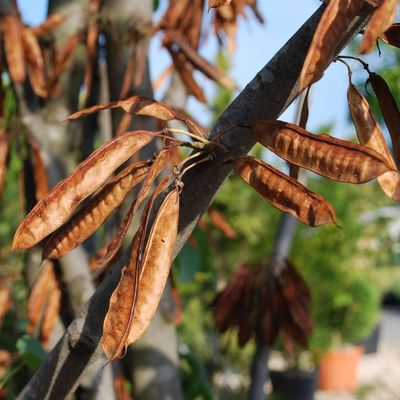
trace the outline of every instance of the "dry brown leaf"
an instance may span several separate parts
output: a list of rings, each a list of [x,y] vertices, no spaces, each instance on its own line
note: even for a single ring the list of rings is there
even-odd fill
[[[315,33],[306,58],[303,67],[300,77],[300,90],[302,90],[321,78],[325,69],[329,66],[335,56],[337,46],[346,34],[348,25],[359,12],[361,8],[364,4],[364,0],[331,0],[324,11]]]
[[[6,15],[4,18],[5,23],[4,38],[4,50],[7,58],[8,68],[11,78],[14,83],[23,83],[26,75],[24,50],[23,43],[23,27],[18,17],[13,15]]]
[[[295,125],[280,121],[257,121],[252,126],[252,130],[259,142],[282,158],[291,163],[310,170],[321,175],[337,181],[353,183],[363,183],[375,178],[389,170],[393,170],[393,166],[378,152],[367,147],[331,137],[327,135],[315,135]]]
[[[195,68],[199,70],[210,79],[222,85],[231,90],[236,90],[236,84],[225,72],[211,64],[201,56],[200,56],[196,50],[191,47],[191,46],[185,38],[180,32],[176,31],[166,31],[164,38],[164,42],[166,46],[172,45],[171,46],[175,45],[179,47],[180,51],[186,58]]]
[[[108,246],[105,255],[97,262],[97,268],[102,268],[106,265],[112,262],[122,245],[123,240],[131,223],[133,216],[148,195],[156,179],[168,163],[170,149],[163,149],[158,154],[154,162],[150,168],[136,199],[132,203],[114,237]],[[168,176],[166,180],[170,179]]]
[[[381,36],[391,25],[396,15],[396,11],[398,0],[383,0],[379,6],[375,9],[371,17],[365,30],[362,42],[361,42],[359,51],[362,55],[371,52],[379,36]]]
[[[369,79],[376,95],[384,119],[392,140],[394,158],[398,169],[400,166],[400,113],[395,100],[385,80],[377,74],[371,72]]]
[[[209,9],[213,8],[217,8],[223,6],[228,5],[233,1],[231,0],[209,0]]]
[[[211,207],[207,211],[210,218],[211,223],[223,233],[225,237],[231,239],[235,237],[236,237],[236,233],[234,230],[226,220],[221,213],[218,212],[215,208]]]
[[[76,167],[74,172],[60,182],[40,201],[36,205],[20,225],[14,237],[12,249],[25,249],[33,246],[59,227],[65,222],[77,205],[104,183],[114,170],[140,149],[152,140],[155,136],[154,132],[142,131],[133,131],[121,137],[116,138],[102,146]]]
[[[362,94],[357,89],[350,81],[348,89],[348,101],[351,115],[354,122],[360,143],[380,153],[387,161],[393,170],[397,169],[381,129],[372,112],[368,102]],[[396,201],[400,201],[400,187],[399,189],[400,176],[398,171],[390,171],[378,177],[378,182],[381,188],[388,197]]]
[[[42,258],[47,260],[47,258],[58,259],[66,254],[85,240],[94,233],[97,229],[105,220],[122,202],[130,191],[144,179],[149,169],[148,163],[138,162],[126,168],[113,179],[98,193],[93,197],[87,205],[80,210],[65,224],[57,231],[52,234],[44,244]]]
[[[127,346],[142,336],[147,329],[155,312],[168,277],[172,256],[172,252],[176,241],[179,212],[179,192],[175,188],[167,196],[160,207],[151,229],[142,259],[138,253],[140,236],[136,237],[130,264],[124,268],[119,285],[111,297],[109,309],[104,322],[102,346],[108,360],[112,361],[122,356]],[[138,282],[136,277],[140,274]]]
[[[254,188],[272,205],[280,210],[288,213],[300,221],[310,226],[316,226],[329,223],[336,223],[336,219],[334,211],[331,205],[320,195],[311,191],[306,188],[296,180],[286,175],[260,160],[250,157],[243,156],[235,159],[233,165],[236,172],[242,179]]]
[[[39,96],[45,98],[47,97],[47,93],[45,73],[45,67],[42,52],[36,37],[29,28],[24,28],[22,32],[22,37],[23,45],[28,66],[28,73],[31,85],[34,92]]]
[[[390,28],[383,34],[381,36],[382,39],[389,44],[398,48],[400,48],[400,24],[398,23],[394,23],[396,24],[392,24]]]
[[[7,171],[7,166],[9,147],[9,139],[8,135],[6,131],[2,129],[0,129],[0,201],[1,201],[3,190],[5,180]]]
[[[66,16],[61,14],[51,14],[43,23],[36,27],[29,28],[36,37],[40,37],[49,33],[55,29],[60,25],[66,20]]]

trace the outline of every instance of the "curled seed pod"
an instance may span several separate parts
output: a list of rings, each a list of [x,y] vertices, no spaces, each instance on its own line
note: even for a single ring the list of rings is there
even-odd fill
[[[88,158],[78,165],[74,172],[60,182],[43,198],[39,201],[20,225],[14,237],[12,249],[24,249],[32,247],[63,224],[78,204],[86,198],[105,182],[115,169],[154,138],[154,133],[146,131],[134,131],[110,141],[91,154]]]
[[[304,63],[300,78],[300,90],[302,90],[322,77],[324,71],[332,61],[335,55],[335,51],[338,45],[343,39],[346,34],[346,28],[352,20],[359,12],[361,8],[364,4],[364,0],[330,0],[321,18],[314,36]]]
[[[123,220],[114,237],[109,245],[105,254],[97,263],[97,267],[101,268],[110,263],[111,263],[121,247],[124,238],[132,220],[133,216],[148,195],[155,180],[166,166],[167,165],[171,148],[166,148],[159,152],[154,162],[150,168],[145,179],[136,199],[131,205]]]
[[[144,179],[149,169],[148,165],[142,162],[138,162],[126,168],[102,189],[92,200],[57,231],[50,236],[44,245],[42,257],[44,259],[50,258],[55,259],[62,257],[85,240],[94,233],[97,229],[105,220],[122,202],[130,191]]]
[[[160,207],[150,231],[143,257],[139,253],[141,236],[136,236],[130,263],[123,271],[120,282],[110,300],[110,306],[104,322],[102,347],[109,361],[113,360],[122,356],[126,347],[141,337],[147,329],[158,305],[163,290],[167,280],[172,259],[172,254],[176,239],[179,213],[179,191],[175,189],[166,196]],[[138,283],[136,278],[139,272]]]
[[[396,15],[396,9],[398,0],[383,0],[375,9],[369,21],[364,33],[363,39],[360,45],[360,49],[359,50],[361,54],[365,54],[371,52],[379,36],[383,34],[391,25]]]
[[[328,223],[336,223],[336,219],[334,211],[331,205],[320,195],[311,191],[306,188],[296,180],[286,175],[260,160],[250,157],[240,157],[234,160],[233,165],[236,172],[242,179],[254,188],[271,204],[280,210],[288,213],[300,221],[311,226],[316,226]]]
[[[391,137],[394,156],[398,169],[400,165],[400,113],[395,100],[386,82],[382,77],[375,73],[370,73],[369,80],[377,97],[383,117]]]
[[[337,181],[353,183],[363,183],[373,179],[386,172],[393,169],[392,165],[376,151],[367,147],[331,137],[327,135],[315,135],[295,125],[280,121],[257,121],[252,126],[252,130],[259,142],[278,155],[291,163],[310,170],[321,175]]]
[[[400,23],[396,23],[391,25],[391,26],[385,33],[381,35],[382,40],[383,40],[389,44],[398,48],[400,48]]]
[[[3,17],[5,22],[4,39],[4,50],[7,58],[8,68],[12,81],[16,83],[23,83],[26,75],[25,59],[22,36],[23,27],[18,17],[11,15],[7,15]]]
[[[142,115],[157,118],[164,121],[179,120],[185,123],[189,129],[195,129],[195,131],[201,131],[201,127],[197,126],[196,122],[189,118],[186,114],[174,109],[163,103],[144,96],[133,96],[124,100],[116,101],[93,106],[79,111],[69,116],[68,120],[74,120],[98,111],[109,109],[121,108],[126,112],[133,115]]]
[[[357,89],[350,81],[348,92],[348,102],[351,115],[354,122],[360,143],[377,151],[384,157],[393,170],[385,173],[377,178],[379,184],[383,192],[390,198],[400,202],[400,174],[396,169],[395,164],[381,129],[372,112],[368,102],[362,94]]]

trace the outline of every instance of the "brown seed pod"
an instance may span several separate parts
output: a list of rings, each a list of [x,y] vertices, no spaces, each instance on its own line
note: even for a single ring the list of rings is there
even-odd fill
[[[122,245],[123,240],[127,232],[133,217],[136,212],[148,195],[155,180],[168,163],[169,153],[170,149],[163,149],[158,154],[153,164],[150,168],[145,179],[136,199],[131,205],[114,237],[109,245],[105,254],[97,263],[97,267],[101,268],[112,262]],[[168,181],[169,177],[167,177]]]
[[[134,243],[130,264],[124,268],[119,285],[111,296],[109,309],[104,322],[102,347],[109,361],[113,360],[122,356],[127,346],[141,337],[147,329],[158,305],[163,290],[168,277],[172,256],[172,252],[176,241],[179,212],[179,192],[175,189],[167,195],[162,204],[152,225],[142,259],[138,253],[141,237],[137,236]],[[139,271],[139,278],[136,285],[136,278]]]
[[[80,210],[65,224],[48,238],[43,248],[42,258],[45,259],[49,258],[58,259],[66,254],[85,240],[94,233],[105,220],[122,202],[130,191],[144,179],[149,169],[148,165],[143,162],[138,162],[126,168],[110,182],[97,194],[93,198],[85,207]]]
[[[18,83],[23,83],[26,75],[24,50],[22,37],[23,27],[18,17],[11,15],[7,15],[3,17],[5,22],[4,39],[4,48],[7,60],[10,75],[13,82]]]
[[[228,5],[233,1],[231,0],[209,0],[209,4],[208,8],[211,9],[211,8],[215,8],[223,6]]]
[[[242,179],[254,188],[272,205],[280,210],[288,213],[300,221],[310,226],[316,226],[329,223],[336,223],[336,219],[334,211],[331,205],[320,195],[309,190],[297,181],[258,159],[244,156],[235,159],[233,165],[236,172]]]
[[[359,51],[361,54],[365,54],[371,52],[379,36],[383,34],[391,25],[396,15],[396,9],[398,0],[382,0],[379,6],[375,8],[375,9],[371,17],[365,30],[362,42],[361,42]]]
[[[321,78],[324,71],[332,61],[335,55],[336,46],[343,40],[348,25],[359,12],[364,4],[364,0],[330,0],[322,16],[315,33],[306,58],[303,67],[300,78],[300,91]]]
[[[350,81],[348,92],[348,102],[351,115],[354,122],[360,143],[377,151],[385,158],[393,170],[385,173],[377,178],[379,184],[384,193],[393,200],[400,201],[400,174],[396,169],[395,164],[381,129],[373,114],[368,102],[362,94],[357,89]]]
[[[67,17],[65,15],[61,14],[51,14],[43,23],[36,27],[29,28],[36,37],[40,37],[49,33],[52,31],[65,21]]]
[[[85,116],[91,113],[107,109],[122,108],[124,111],[133,115],[140,115],[149,116],[160,119],[164,121],[170,121],[176,119],[185,123],[188,127],[190,129],[194,128],[196,132],[200,130],[196,123],[185,114],[177,110],[173,109],[165,104],[144,96],[133,96],[124,100],[116,101],[93,106],[79,111],[69,116],[68,120],[74,120]]]
[[[43,56],[38,42],[36,37],[29,28],[24,28],[22,32],[22,40],[26,58],[28,65],[28,72],[29,78],[33,91],[39,96],[45,98],[47,97],[47,93],[45,73],[45,66]]]
[[[400,48],[400,23],[396,23],[391,25],[389,29],[381,35],[381,39],[388,43],[389,44],[398,48]]]
[[[7,164],[9,149],[9,138],[7,132],[2,129],[0,129],[0,201],[1,201],[3,190],[6,175],[7,169]]]
[[[205,103],[207,102],[205,95],[202,89],[195,80],[193,76],[193,70],[188,64],[184,55],[180,53],[173,50],[172,46],[166,46],[171,56],[176,70],[179,74],[183,82],[188,93],[193,95],[198,101]]]
[[[116,138],[102,146],[76,167],[74,172],[60,182],[42,199],[36,205],[20,225],[14,237],[12,249],[24,249],[32,247],[64,223],[78,204],[86,198],[105,182],[115,169],[154,138],[155,134],[147,131],[133,131],[121,137]]]
[[[225,72],[211,64],[209,62],[199,55],[197,51],[190,46],[186,39],[181,33],[177,31],[170,30],[166,32],[163,40],[166,46],[178,46],[180,51],[193,66],[200,71],[210,79],[231,90],[236,90],[236,84]]]
[[[337,181],[353,183],[363,183],[373,179],[386,172],[393,169],[392,165],[377,152],[367,147],[331,137],[327,135],[315,135],[293,124],[280,121],[257,121],[252,126],[252,130],[259,142],[278,155],[291,163],[310,170],[321,175]]]
[[[377,74],[371,73],[369,77],[369,80],[377,97],[378,102],[384,119],[392,140],[394,158],[399,169],[400,165],[400,113],[395,100],[385,80]]]

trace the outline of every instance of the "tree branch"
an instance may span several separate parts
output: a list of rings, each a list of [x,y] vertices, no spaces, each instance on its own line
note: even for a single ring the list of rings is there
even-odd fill
[[[75,321],[70,326],[62,339],[25,388],[19,399],[63,399],[73,392],[77,386],[85,369],[102,354],[100,343],[102,335],[103,320],[108,308],[108,300],[119,279],[120,269],[115,268],[113,273],[104,281]],[[232,103],[220,118],[212,134],[213,137],[222,129],[236,123],[247,124],[259,119],[276,119],[298,96],[298,78],[311,41],[324,7],[322,5],[316,12],[258,74]],[[201,215],[205,212],[220,187],[231,172],[231,166],[227,159],[247,153],[256,141],[247,129],[237,128],[224,135],[221,141],[227,149],[227,154],[221,152],[211,161],[191,170],[184,178],[185,187],[182,194],[179,235],[175,251],[176,255],[192,231]],[[360,30],[365,17],[359,17],[349,30],[350,35]],[[336,51],[341,51],[341,43]]]

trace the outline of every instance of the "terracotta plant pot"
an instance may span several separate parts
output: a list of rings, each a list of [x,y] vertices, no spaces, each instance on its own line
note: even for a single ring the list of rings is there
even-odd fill
[[[356,389],[358,385],[358,365],[364,350],[362,346],[347,347],[349,348],[334,349],[329,351],[321,358],[319,366],[319,377],[318,386],[321,390],[344,391],[352,391]]]

